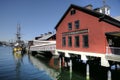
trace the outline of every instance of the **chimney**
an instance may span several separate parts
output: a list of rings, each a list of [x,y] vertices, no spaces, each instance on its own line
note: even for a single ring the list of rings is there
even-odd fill
[[[43,34],[41,34],[41,37],[43,37]]]
[[[92,7],[94,7],[90,4],[84,7],[87,9],[92,10]]]
[[[48,32],[48,34],[52,34],[52,32]]]
[[[47,35],[47,33],[43,34],[46,35]]]

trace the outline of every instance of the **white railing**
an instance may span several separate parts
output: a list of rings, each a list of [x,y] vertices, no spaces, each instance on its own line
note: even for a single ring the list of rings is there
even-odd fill
[[[56,41],[42,41],[34,40],[33,44],[34,45],[30,46],[30,51],[52,51],[56,49]]]
[[[41,45],[52,44],[56,44],[56,41],[44,41],[34,40],[33,42],[33,46],[36,46],[39,45],[37,46]]]
[[[48,45],[38,46],[31,46],[30,49],[32,51],[52,51],[56,49],[56,44],[50,44],[52,45]]]
[[[106,50],[106,54],[109,54],[120,55],[120,47],[108,47],[107,45]]]

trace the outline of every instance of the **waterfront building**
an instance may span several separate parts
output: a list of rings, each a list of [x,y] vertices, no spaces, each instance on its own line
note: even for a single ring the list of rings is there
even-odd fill
[[[41,36],[35,37],[35,40],[29,42],[30,46],[29,50],[32,52],[38,52],[36,53],[44,52],[45,55],[51,55],[49,54],[52,53],[52,55],[57,55],[55,54],[56,44],[56,34],[51,32],[49,32],[47,33],[39,35]],[[51,52],[49,53],[47,52]],[[32,44],[32,45],[31,46],[31,44]],[[46,52],[46,53],[45,54],[45,52]]]
[[[102,66],[110,67],[110,63],[108,62],[120,62],[120,21],[117,20],[110,16],[110,10],[107,6],[103,8],[92,9],[92,5],[88,5],[84,7],[82,7],[75,5],[72,4],[67,10],[59,21],[55,27],[56,31],[56,53],[60,54],[64,54],[65,57],[69,57],[74,54],[75,55],[80,55],[81,60],[87,60],[91,59],[93,60],[97,58],[99,58]]]
[[[36,37],[35,36],[35,40],[44,41],[51,41],[51,40],[55,41],[56,39],[56,34],[51,32],[49,32],[47,33],[41,34],[40,36]]]

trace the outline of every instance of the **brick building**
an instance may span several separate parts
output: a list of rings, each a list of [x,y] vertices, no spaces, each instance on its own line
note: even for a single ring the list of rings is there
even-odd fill
[[[119,62],[120,60],[118,59],[116,59],[116,54],[119,59],[120,57],[120,22],[109,15],[109,9],[108,7],[104,7],[104,12],[103,10],[103,6],[101,10],[101,8],[92,9],[92,5],[87,5],[89,6],[82,7],[75,5],[72,4],[67,10],[62,17],[55,27],[56,31],[56,52],[60,54],[64,54],[64,56],[69,57],[71,54],[80,55],[82,60],[87,59],[88,56],[93,57],[99,57],[101,60],[101,65],[105,66],[109,66],[109,62],[107,61],[115,61]]]

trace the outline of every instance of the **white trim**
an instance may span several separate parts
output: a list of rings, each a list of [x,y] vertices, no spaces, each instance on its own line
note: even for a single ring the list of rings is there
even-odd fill
[[[70,57],[68,56],[66,56],[67,53],[69,55],[69,53],[78,54],[76,55],[81,55],[81,59],[83,60],[87,60],[87,56],[89,56],[100,57],[101,59],[101,66],[109,67],[110,65],[108,61],[105,56],[107,55],[105,53],[101,54],[103,53],[96,53],[88,52],[76,51],[68,50],[64,50],[56,49],[57,54],[59,52],[64,52],[65,54],[65,57]]]
[[[79,55],[94,56],[95,57],[105,57],[106,54],[104,53],[98,53],[88,52],[76,51],[68,50],[64,50],[56,49],[57,52],[62,52],[69,53],[73,53]]]

